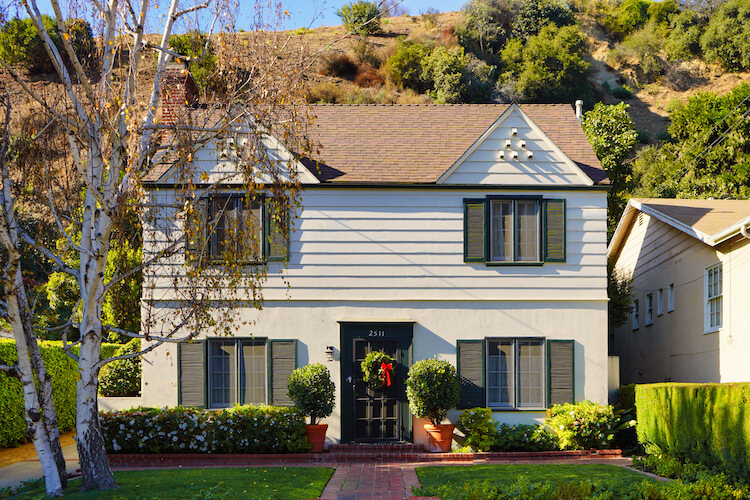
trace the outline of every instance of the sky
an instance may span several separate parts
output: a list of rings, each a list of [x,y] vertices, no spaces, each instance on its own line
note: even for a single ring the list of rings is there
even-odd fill
[[[351,2],[351,0],[282,0],[285,7],[290,13],[289,29],[295,29],[301,27],[310,27],[330,26],[342,24],[339,18],[335,13],[341,6]],[[403,0],[398,6],[406,10],[408,14],[417,15],[431,8],[441,12],[458,11],[469,0]]]

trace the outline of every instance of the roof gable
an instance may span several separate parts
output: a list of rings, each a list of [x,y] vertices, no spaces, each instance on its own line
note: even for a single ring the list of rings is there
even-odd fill
[[[570,105],[529,104],[520,106],[504,104],[458,104],[450,105],[312,105],[312,113],[317,117],[310,130],[311,138],[321,146],[317,155],[305,161],[309,169],[324,183],[405,183],[428,184],[437,183],[448,170],[455,165],[506,112],[512,109],[520,110],[557,149],[558,154],[567,157],[570,162],[567,168],[577,167],[595,184],[608,184],[608,180]]]
[[[518,106],[514,104],[509,107],[461,157],[458,161],[441,176],[437,183],[469,185],[483,184],[506,185],[592,185],[593,181],[572,161],[563,152]]]

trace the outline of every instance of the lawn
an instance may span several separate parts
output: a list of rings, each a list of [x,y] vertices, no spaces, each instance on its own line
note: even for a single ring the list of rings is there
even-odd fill
[[[644,480],[651,481],[643,475],[631,470],[611,465],[533,464],[535,465],[491,465],[418,467],[416,471],[422,486],[420,494],[427,495],[446,494],[449,490],[457,498],[476,498],[477,491],[485,491],[477,485],[487,485],[493,490],[505,490],[512,485],[518,487],[520,479],[529,483],[540,483],[544,485],[558,485],[564,483],[596,482],[605,480],[617,483],[619,488],[626,490],[633,489]],[[581,498],[577,495],[569,498]],[[462,494],[457,490],[463,490]]]
[[[246,468],[184,469],[114,472],[119,488],[103,492],[93,491],[82,493],[78,492],[80,480],[71,481],[65,492],[65,499],[177,499],[184,500],[214,498],[229,499],[285,499],[293,500],[318,498],[333,473],[334,468],[314,467],[250,467]],[[37,499],[44,498],[44,490],[42,488],[12,497],[14,499]]]

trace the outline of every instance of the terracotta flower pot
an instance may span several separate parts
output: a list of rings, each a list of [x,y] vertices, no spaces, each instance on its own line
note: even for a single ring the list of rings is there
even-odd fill
[[[449,452],[451,448],[453,433],[455,426],[452,424],[441,424],[434,426],[431,424],[424,424],[424,427],[428,435],[428,452]]]
[[[306,436],[312,447],[308,452],[315,453],[324,452],[325,437],[328,426],[328,424],[316,424],[314,425],[306,425]]]

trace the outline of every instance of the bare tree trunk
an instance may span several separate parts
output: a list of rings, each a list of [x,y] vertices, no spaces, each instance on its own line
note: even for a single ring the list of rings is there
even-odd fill
[[[46,496],[63,497],[63,487],[61,481],[61,474],[52,449],[39,402],[39,395],[34,382],[32,365],[28,348],[29,340],[36,343],[31,330],[31,319],[22,282],[20,266],[16,266],[14,282],[17,286],[11,291],[7,298],[7,302],[17,348],[19,372],[23,392],[25,415],[27,426],[27,436],[33,443],[39,457],[45,481]],[[59,439],[57,443],[59,449]]]

